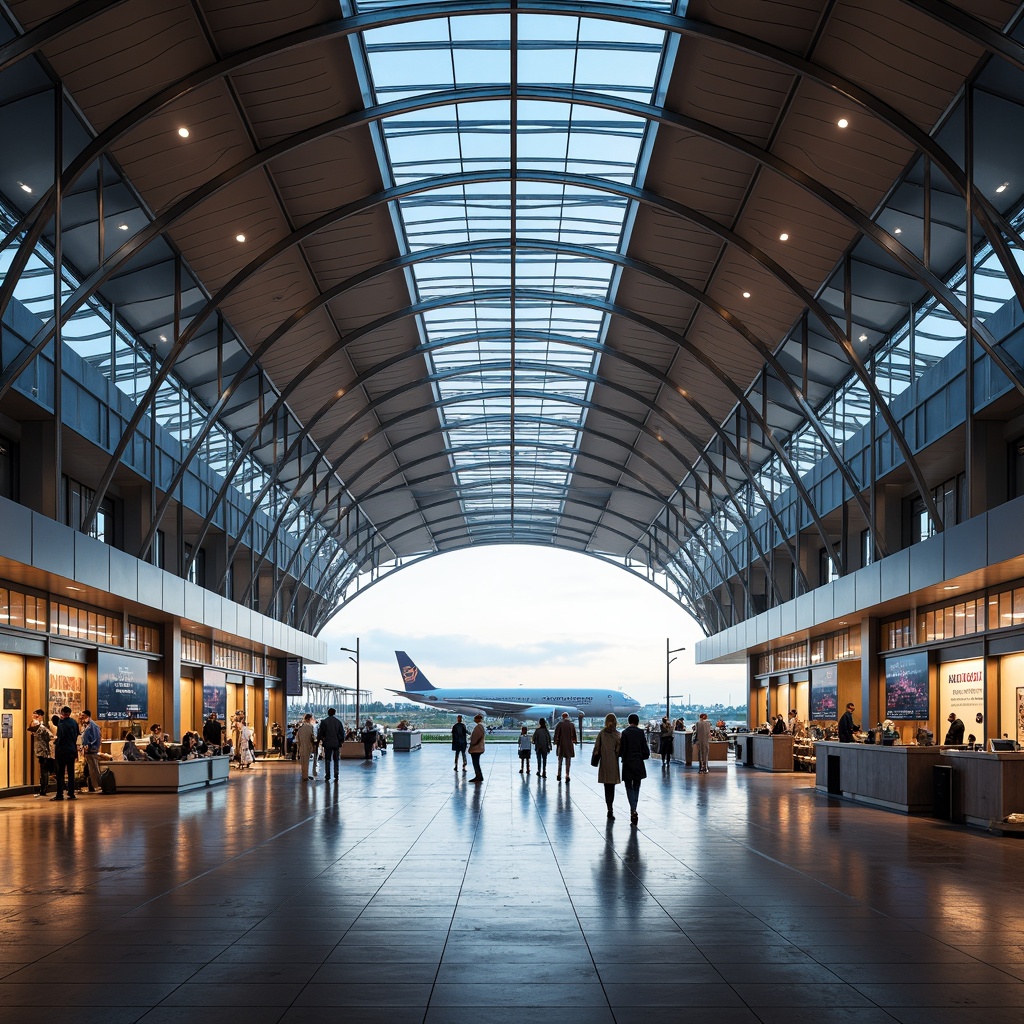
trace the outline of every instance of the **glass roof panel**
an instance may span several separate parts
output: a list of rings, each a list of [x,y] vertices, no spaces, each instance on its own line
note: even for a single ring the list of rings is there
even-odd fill
[[[367,32],[362,41],[376,102],[456,88],[489,87],[507,91],[508,99],[461,102],[394,116],[380,123],[389,176],[397,184],[426,181],[440,175],[460,175],[461,182],[401,199],[395,205],[409,252],[420,253],[437,246],[461,246],[460,250],[414,266],[410,274],[417,299],[453,299],[449,304],[425,311],[419,321],[430,348],[426,357],[464,513],[493,531],[503,515],[509,537],[518,525],[553,534],[570,482],[578,440],[599,365],[598,347],[607,315],[573,300],[598,301],[611,297],[616,279],[613,266],[599,256],[621,248],[629,203],[601,186],[634,183],[647,124],[641,119],[596,106],[529,98],[529,89],[552,86],[645,101],[651,100],[664,52],[664,34],[641,27],[568,15],[462,15]],[[358,10],[402,7],[402,1],[362,0]],[[672,10],[671,0],[634,1],[634,6]],[[530,448],[532,442],[562,449]]]

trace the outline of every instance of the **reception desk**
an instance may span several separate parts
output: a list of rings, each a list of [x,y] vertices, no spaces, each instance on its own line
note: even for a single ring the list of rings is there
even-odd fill
[[[674,741],[674,759],[680,759],[680,753],[686,765],[690,767],[697,758],[695,745],[692,731],[676,731]],[[727,740],[711,740],[709,747],[709,764],[713,762],[727,763],[729,744]]]
[[[911,814],[931,814],[933,807],[933,766],[945,763],[944,754],[938,747],[890,746],[820,741],[815,743],[815,784],[819,791],[842,796],[848,799]]]
[[[955,820],[961,820],[969,824],[986,828],[1010,814],[1024,812],[1024,752],[1012,753],[995,753],[952,750],[943,750],[943,762],[953,767],[953,812]]]
[[[226,756],[214,756],[182,761],[142,761],[130,762],[120,761],[102,762],[101,769],[111,769],[115,779],[118,792],[163,792],[180,793],[228,782],[230,758]]]
[[[421,732],[418,730],[408,730],[402,731],[396,730],[391,732],[392,747],[394,752],[407,752],[421,747]]]
[[[789,734],[752,734],[746,739],[751,745],[751,758],[748,766],[759,769],[776,772],[792,772],[794,768],[794,737]]]

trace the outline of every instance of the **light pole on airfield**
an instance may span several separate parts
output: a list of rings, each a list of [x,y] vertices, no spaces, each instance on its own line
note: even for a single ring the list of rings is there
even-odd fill
[[[671,723],[670,699],[671,701],[670,688],[670,666],[673,661],[678,660],[671,655],[687,650],[684,646],[674,649],[670,649],[670,640],[666,637],[666,717]]]
[[[355,648],[340,647],[340,650],[355,655],[355,657],[350,656],[349,660],[354,662],[356,667],[356,714],[355,719],[356,729],[358,730],[360,723],[360,640],[357,636]]]

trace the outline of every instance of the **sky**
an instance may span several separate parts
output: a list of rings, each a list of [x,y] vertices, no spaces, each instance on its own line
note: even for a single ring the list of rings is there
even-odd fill
[[[352,647],[360,639],[361,687],[372,690],[374,700],[393,701],[387,687],[402,689],[394,650],[405,650],[435,686],[541,686],[550,684],[615,687],[644,703],[664,703],[666,694],[666,637],[672,648],[685,647],[670,667],[670,690],[674,703],[736,703],[745,700],[744,666],[694,666],[694,647],[704,635],[696,622],[671,599],[641,579],[596,559],[549,548],[498,546],[449,553],[403,568],[365,591],[330,621],[319,636],[328,644],[328,664],[308,666],[307,678],[353,686],[356,667],[339,647]]]

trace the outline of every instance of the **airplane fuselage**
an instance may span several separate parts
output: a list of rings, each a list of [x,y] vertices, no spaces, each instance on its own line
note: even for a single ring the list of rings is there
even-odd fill
[[[514,687],[505,689],[472,689],[447,687],[421,691],[391,691],[405,699],[441,710],[469,715],[482,711],[490,715],[523,720],[560,715],[564,711],[574,717],[581,714],[588,718],[604,716],[611,713],[624,719],[628,714],[638,712],[641,706],[639,702],[618,691],[585,688],[547,689]],[[505,703],[519,707],[504,709],[493,706]]]

